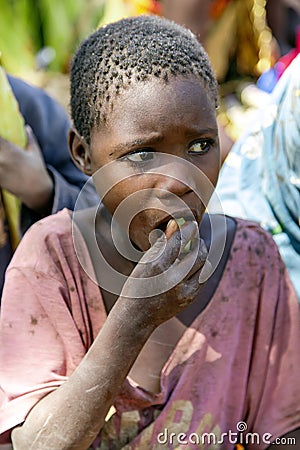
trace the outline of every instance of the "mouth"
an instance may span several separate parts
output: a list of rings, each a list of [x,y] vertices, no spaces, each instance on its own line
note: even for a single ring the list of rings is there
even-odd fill
[[[176,221],[178,226],[182,226],[185,222],[191,221],[195,221],[199,223],[198,215],[196,211],[191,209],[192,210],[186,211],[177,211],[172,215],[165,216],[161,221],[157,222],[153,228],[154,229],[158,229],[165,233],[168,225],[171,220],[175,220]]]

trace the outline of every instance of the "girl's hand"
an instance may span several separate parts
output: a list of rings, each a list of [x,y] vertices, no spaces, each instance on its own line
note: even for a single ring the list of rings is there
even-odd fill
[[[196,299],[202,288],[203,284],[199,284],[199,276],[207,257],[207,250],[203,240],[199,239],[198,223],[194,222],[186,222],[179,230],[175,220],[171,220],[168,225],[165,238],[159,238],[155,243],[144,255],[130,275],[123,288],[119,300],[127,303],[135,318],[146,324],[157,326],[171,318],[188,306]]]
[[[19,198],[27,207],[35,211],[44,215],[51,213],[53,198],[53,182],[47,170],[40,148],[30,127],[26,125],[26,130],[28,143],[25,150],[0,137],[0,186]]]

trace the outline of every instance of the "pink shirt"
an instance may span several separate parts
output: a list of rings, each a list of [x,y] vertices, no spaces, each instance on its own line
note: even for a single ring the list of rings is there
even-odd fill
[[[199,442],[204,442],[203,448],[211,449],[215,438],[216,448],[233,449],[239,421],[245,421],[248,429],[241,434],[244,440],[249,432],[259,433],[259,443],[246,445],[247,449],[264,449],[277,437],[300,427],[300,354],[299,350],[300,334],[298,301],[271,236],[254,224],[237,220],[237,228],[230,254],[222,278],[209,304],[184,333],[161,372],[161,393],[154,394],[143,389],[127,378],[114,404],[117,411],[106,424],[93,447],[98,449],[199,448]],[[86,274],[78,262],[73,245],[69,211],[65,210],[35,224],[23,239],[8,269],[1,314],[0,347],[0,398],[2,405],[0,413],[0,433],[22,423],[30,410],[38,400],[61,385],[77,367],[106,319],[106,314],[99,288]],[[82,240],[83,255],[88,266],[93,266]],[[231,438],[223,436],[231,430]],[[213,433],[210,437],[202,434]]]

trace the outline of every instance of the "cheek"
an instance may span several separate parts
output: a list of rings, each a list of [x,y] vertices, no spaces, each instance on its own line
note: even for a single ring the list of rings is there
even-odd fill
[[[151,213],[149,209],[145,209],[144,199],[138,202],[138,197],[140,197],[140,191],[136,191],[132,189],[124,183],[120,183],[120,186],[111,189],[103,199],[103,203],[112,215],[114,220],[119,224],[126,233],[129,231],[129,237],[142,251],[146,251],[150,246],[147,232],[149,225],[149,213],[151,217]]]
[[[205,161],[204,165],[200,168],[205,174],[207,178],[208,178],[212,185],[212,187],[215,187],[218,179],[220,167],[220,155],[219,151],[214,151]]]
[[[112,187],[102,199],[103,203],[108,210],[112,214],[116,213],[118,216],[118,220],[120,220],[128,222],[128,218],[133,218],[142,207],[142,211],[147,200],[145,196],[150,194],[144,190],[150,186],[144,184],[142,178],[137,177],[131,177],[116,184]]]
[[[198,201],[200,201],[206,208],[212,195],[215,189],[217,183],[219,171],[219,164],[217,160],[212,158],[207,158],[205,161],[201,160],[201,164],[197,164],[197,168],[199,171],[198,177],[195,176],[194,180],[195,182],[195,191],[199,197]]]
[[[112,190],[107,193],[103,198],[102,196],[102,201],[104,205],[108,210],[111,214],[113,214],[118,206],[118,204],[123,200],[122,198],[121,200],[113,188]]]
[[[219,170],[214,170],[210,171],[207,175],[211,183],[213,188],[215,188],[215,187],[217,183],[219,172]]]

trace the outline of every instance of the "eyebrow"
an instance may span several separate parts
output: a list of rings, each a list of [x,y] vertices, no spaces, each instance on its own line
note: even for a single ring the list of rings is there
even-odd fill
[[[115,154],[122,153],[124,150],[133,149],[137,147],[146,147],[155,145],[161,143],[164,139],[164,137],[160,135],[146,138],[135,139],[131,141],[123,142],[114,146],[109,154],[110,157]],[[209,134],[216,136],[218,135],[218,128],[205,128],[201,129],[196,127],[192,127],[185,132],[186,137],[190,137],[196,134],[200,136],[204,135]]]
[[[112,150],[109,154],[110,157],[116,153],[120,153],[124,150],[126,150],[140,146],[145,147],[157,144],[163,141],[163,136],[156,136],[158,137],[136,139],[115,145],[112,149]]]
[[[217,135],[218,133],[218,126],[211,128],[205,128],[201,129],[196,127],[192,127],[188,130],[186,131],[185,135],[188,137],[193,134],[199,134],[200,136],[208,134]]]

